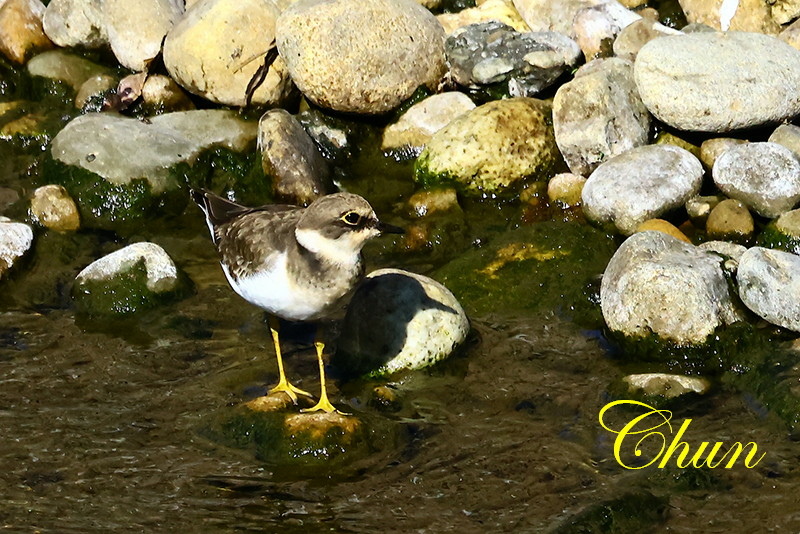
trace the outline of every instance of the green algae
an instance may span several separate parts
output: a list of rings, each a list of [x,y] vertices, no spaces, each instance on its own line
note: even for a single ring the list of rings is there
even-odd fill
[[[587,534],[591,533],[618,534],[636,534],[648,531],[655,528],[666,520],[669,503],[669,498],[654,495],[645,491],[633,493],[628,493],[616,498],[592,505],[563,522],[550,532],[554,534]]]
[[[773,220],[764,228],[757,238],[756,246],[780,250],[795,254],[800,254],[800,237],[790,235],[778,229],[776,222]]]
[[[159,307],[184,297],[192,291],[192,285],[187,276],[179,271],[178,278],[171,289],[157,292],[147,288],[147,270],[143,257],[128,269],[109,278],[101,280],[84,280],[75,282],[72,292],[77,312],[91,317],[104,316],[124,316]]]

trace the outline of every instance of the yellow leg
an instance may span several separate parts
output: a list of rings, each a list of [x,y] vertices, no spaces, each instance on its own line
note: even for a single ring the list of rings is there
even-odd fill
[[[303,412],[310,412],[323,411],[327,413],[336,412],[344,415],[348,415],[337,410],[330,402],[327,395],[323,357],[324,344],[321,342],[315,342],[315,346],[319,365],[321,391],[320,398],[317,404],[311,408],[300,410]]]
[[[312,397],[311,394],[294,386],[287,380],[285,375],[280,346],[278,330],[279,326],[279,322],[276,317],[269,316],[269,323],[274,345],[277,358],[279,374],[279,382],[276,386],[269,390],[269,393],[282,392],[288,395],[295,405],[297,403],[297,394]]]

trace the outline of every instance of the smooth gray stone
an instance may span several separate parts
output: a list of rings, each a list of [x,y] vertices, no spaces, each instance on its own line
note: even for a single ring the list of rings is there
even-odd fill
[[[752,247],[740,258],[737,279],[739,287],[739,294],[744,304],[755,313],[771,323],[800,333],[800,256],[786,252],[758,247]]]

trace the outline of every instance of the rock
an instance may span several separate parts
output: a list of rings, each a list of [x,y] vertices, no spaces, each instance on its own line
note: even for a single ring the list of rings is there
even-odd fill
[[[487,22],[493,20],[512,27],[519,32],[527,32],[531,30],[524,21],[510,0],[488,0],[473,8],[467,8],[455,13],[443,13],[437,16],[447,35],[462,27],[472,24]]]
[[[700,153],[699,158],[708,170],[712,169],[717,158],[726,151],[735,146],[748,143],[744,140],[731,138],[714,138],[703,141],[700,147]]]
[[[790,150],[778,144],[766,142],[767,143],[750,143],[733,147],[718,157],[712,171],[714,181],[718,188],[729,197],[740,200],[764,217],[774,218],[784,212],[791,210],[800,200],[800,163]]]
[[[359,141],[364,134],[364,130],[361,123],[353,122],[337,116],[328,115],[318,108],[313,108],[301,112],[295,116],[317,145],[325,159],[337,165],[344,165],[357,155],[359,151]]]
[[[650,219],[640,224],[636,229],[635,233],[650,231],[657,231],[665,234],[690,244],[693,242],[679,229],[675,226],[667,221],[662,219]]]
[[[75,92],[79,91],[82,85],[88,80],[96,76],[109,76],[113,74],[109,69],[62,50],[52,50],[40,54],[32,58],[26,65],[28,71],[31,76],[38,76],[54,80],[60,80],[72,87]]]
[[[651,145],[636,148],[603,163],[590,175],[583,190],[583,209],[587,218],[602,224],[613,223],[621,233],[629,235],[644,221],[657,217],[684,204],[687,200],[698,193],[702,182],[703,170],[699,160],[683,149],[670,145]]]
[[[635,374],[624,377],[622,381],[629,385],[629,392],[634,393],[640,391],[646,395],[651,396],[659,396],[671,399],[689,393],[704,394],[708,392],[711,386],[709,381],[701,377],[659,373],[647,373],[645,374]]]
[[[6,0],[0,4],[0,52],[13,62],[23,64],[34,51],[52,47],[52,43],[45,34],[42,25],[42,19],[46,6],[39,0]]]
[[[589,61],[613,56],[613,43],[621,29],[611,17],[601,9],[587,8],[579,11],[576,15],[572,26],[576,41],[582,51],[584,56]]]
[[[747,207],[740,201],[733,199],[728,199],[721,202],[711,211],[706,224],[706,231],[708,236],[713,239],[728,240],[740,242],[745,242],[752,238],[754,234],[755,228],[753,219]]]
[[[394,269],[382,269],[371,273],[357,289],[348,308],[343,324],[337,352],[332,364],[351,375],[382,375],[404,370],[422,369],[448,357],[466,338],[469,328],[469,323],[463,309],[449,290],[439,283],[425,276]]]
[[[800,210],[793,210],[784,213],[767,225],[758,237],[758,245],[763,247],[781,250],[795,254],[800,254]]]
[[[747,250],[739,261],[737,279],[741,300],[750,310],[771,323],[795,331],[800,331],[800,256],[786,252],[758,247],[754,247]]]
[[[603,315],[609,328],[628,337],[644,337],[653,334],[663,339],[679,344],[702,344],[717,327],[741,320],[744,316],[737,308],[721,266],[722,258],[659,232],[644,232],[633,235],[622,244],[610,261],[603,276],[600,296]]]
[[[704,24],[718,30],[726,31],[733,30],[762,33],[763,34],[775,34],[779,31],[780,27],[773,19],[767,3],[760,0],[678,0],[689,23]]]
[[[786,24],[800,17],[800,0],[777,0],[769,5],[772,18],[779,24]]]
[[[685,208],[693,225],[698,228],[704,228],[708,217],[715,206],[725,199],[719,195],[711,195],[709,196],[696,196],[689,199],[686,203]]]
[[[47,185],[38,188],[34,191],[31,203],[31,214],[36,222],[47,228],[58,231],[74,231],[80,227],[80,219],[76,204],[63,187],[58,185]]]
[[[84,109],[92,104],[93,100],[99,98],[106,93],[117,87],[118,81],[116,78],[107,74],[98,74],[87,79],[80,87],[77,92],[74,105],[78,109]]]
[[[653,39],[667,35],[673,35],[682,33],[678,31],[663,25],[655,21],[643,18],[630,24],[618,34],[613,44],[613,50],[615,55],[620,58],[633,62],[642,46]]]
[[[800,51],[773,37],[741,32],[699,33],[662,37],[648,42],[640,51],[635,62],[634,75],[642,100],[651,113],[670,126],[683,130],[711,132],[726,132],[738,129],[755,127],[792,118],[800,113]]]
[[[698,245],[698,249],[716,253],[720,255],[731,259],[738,263],[741,257],[747,249],[744,245],[728,242],[730,241],[708,241]]]
[[[596,60],[579,69],[574,79],[559,88],[553,102],[553,123],[556,142],[571,171],[577,174],[588,175],[603,161],[648,143],[650,128],[650,116],[639,96],[633,78],[633,66],[629,61],[613,58],[605,60]]]
[[[699,159],[700,153],[700,146],[691,143],[685,139],[669,132],[662,131],[657,134],[654,144],[665,144],[677,146],[686,150]]]
[[[141,92],[142,104],[148,115],[153,115],[179,111],[187,111],[195,109],[195,106],[184,91],[170,77],[157,74],[148,76],[142,87]]]
[[[782,124],[775,129],[768,139],[769,142],[776,143],[785,147],[792,151],[796,157],[800,159],[800,127],[790,124]]]
[[[455,189],[449,188],[443,188],[430,191],[421,190],[415,193],[409,198],[408,203],[410,207],[410,214],[417,217],[423,217],[437,213],[445,212],[459,208],[457,196]]]
[[[553,32],[521,33],[508,26],[495,21],[461,27],[446,39],[445,50],[452,78],[458,84],[472,90],[496,91],[514,97],[521,96],[532,97],[550,85],[564,72],[577,64],[581,51],[577,44],[565,35]]]
[[[30,226],[22,223],[13,222],[9,219],[4,217],[0,217],[0,279],[2,279],[20,258],[30,250],[33,242],[33,232]]]
[[[186,196],[177,177],[169,170],[180,163],[192,164],[200,153],[212,147],[223,147],[238,153],[253,145],[256,135],[257,125],[240,120],[234,112],[221,110],[199,110],[173,113],[153,117],[146,123],[138,120],[105,113],[79,116],[64,127],[52,141],[51,150],[53,160],[65,167],[52,174],[76,199],[84,225],[93,228],[116,229],[121,223],[144,220],[163,211],[169,199],[185,204]]]
[[[15,204],[21,198],[19,193],[15,189],[4,187],[0,187],[0,216],[4,213],[6,209]]]
[[[43,29],[51,41],[61,47],[74,47],[97,48],[108,45],[108,38],[102,8],[103,0],[50,0],[43,15]]]
[[[294,4],[281,14],[277,24],[277,45],[294,82],[307,98],[321,106],[343,112],[378,114],[392,110],[412,95],[420,85],[436,88],[446,69],[444,59],[444,29],[429,11],[411,0],[304,0]]]
[[[550,105],[543,101],[529,98],[515,98],[506,100],[490,102],[462,115],[434,134],[415,164],[415,180],[426,187],[450,182],[467,194],[475,196],[491,196],[507,194],[528,179],[542,181],[546,180],[559,163],[560,158],[552,130]]]
[[[514,4],[521,16],[533,31],[554,31],[565,34],[573,38],[577,35],[573,32],[573,22],[580,10],[588,8],[600,7],[612,15],[616,26],[623,28],[640,17],[623,6],[615,0],[564,0],[556,2],[549,0],[514,0]]]
[[[435,133],[459,116],[475,108],[475,104],[463,93],[452,91],[431,96],[412,106],[394,123],[390,125],[384,130],[381,148],[385,151],[389,151],[400,154],[403,160],[418,157],[431,137]]]
[[[559,173],[548,181],[547,195],[550,202],[562,205],[565,207],[570,207],[580,205],[582,190],[586,182],[586,178],[577,174],[567,173]]]
[[[247,87],[270,48],[275,35],[275,26],[279,11],[271,0],[202,0],[192,6],[168,33],[163,46],[163,61],[173,79],[190,92],[217,103],[235,106],[245,105]],[[253,94],[252,104],[275,106],[282,104],[290,94],[291,84],[283,59],[278,57],[272,65],[263,83]]]
[[[272,178],[272,187],[274,195],[283,202],[300,205],[308,205],[314,200],[334,190],[327,161],[320,154],[314,142],[299,122],[285,110],[275,109],[265,113],[259,121],[258,144],[262,152],[262,166],[265,174]]]
[[[170,301],[184,294],[187,288],[188,280],[181,274],[168,254],[159,246],[153,243],[141,242],[127,246],[97,260],[78,273],[73,290],[73,296],[79,312],[91,315],[126,315],[149,309]]]
[[[125,0],[103,0],[102,7],[106,30],[111,48],[119,63],[128,68],[137,72],[146,70],[151,62],[160,52],[163,39],[183,13],[183,2],[178,0],[140,0],[136,2]]]
[[[777,37],[794,48],[800,50],[800,19],[797,20],[783,30]]]

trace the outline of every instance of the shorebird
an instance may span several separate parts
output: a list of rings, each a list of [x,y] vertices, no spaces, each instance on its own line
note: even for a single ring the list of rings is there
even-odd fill
[[[364,274],[361,250],[368,240],[383,233],[402,233],[402,229],[380,222],[370,204],[363,197],[348,193],[337,193],[318,198],[306,208],[288,205],[273,205],[251,208],[232,202],[207,191],[191,190],[191,197],[203,211],[213,241],[219,253],[222,269],[232,289],[245,300],[267,311],[278,364],[279,382],[269,393],[283,392],[296,404],[298,395],[313,397],[307,392],[292,385],[286,378],[279,340],[279,318],[291,321],[314,321],[328,317],[342,307],[354,286]],[[304,411],[336,412],[327,395],[323,357],[324,343],[316,340],[315,345],[319,367],[321,394],[316,405]]]

